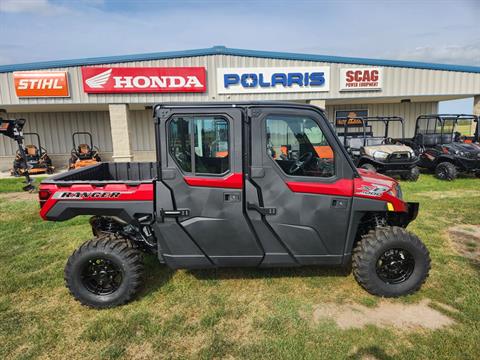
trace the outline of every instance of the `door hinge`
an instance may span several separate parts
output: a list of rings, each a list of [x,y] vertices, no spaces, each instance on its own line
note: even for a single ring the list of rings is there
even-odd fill
[[[277,213],[277,208],[261,207],[255,204],[249,203],[247,201],[247,209],[250,210],[254,210],[258,212],[262,215],[266,216],[267,215],[276,215]]]

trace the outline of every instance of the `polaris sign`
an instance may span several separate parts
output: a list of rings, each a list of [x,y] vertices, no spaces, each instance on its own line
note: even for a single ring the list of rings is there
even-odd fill
[[[269,93],[318,92],[324,92],[329,91],[330,67],[270,67],[268,68],[221,68],[217,69],[217,90],[219,94]]]

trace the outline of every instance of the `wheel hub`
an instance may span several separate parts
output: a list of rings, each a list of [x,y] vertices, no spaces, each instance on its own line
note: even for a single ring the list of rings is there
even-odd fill
[[[380,279],[386,283],[391,284],[397,284],[406,281],[411,275],[414,269],[415,263],[412,255],[406,250],[398,248],[386,250],[379,258],[376,263],[376,272]]]
[[[87,290],[97,295],[107,295],[116,291],[121,285],[123,278],[123,273],[118,265],[109,259],[99,258],[94,258],[87,261],[84,266],[81,273],[81,279],[83,284]]]

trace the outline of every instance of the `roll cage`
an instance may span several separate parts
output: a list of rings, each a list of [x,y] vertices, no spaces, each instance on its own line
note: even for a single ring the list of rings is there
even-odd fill
[[[457,130],[460,121],[470,121],[477,124],[475,126],[474,135],[470,138],[474,142],[479,142],[479,119],[477,115],[461,114],[429,114],[419,116],[416,121],[414,140],[418,145],[427,146],[432,146],[440,144],[445,144],[458,141],[460,133]]]
[[[401,139],[396,139],[403,142],[405,138],[405,122],[403,118],[398,116],[371,116],[369,117],[353,117],[338,118],[336,122],[336,129],[343,128],[343,133],[337,131],[337,135],[342,139],[343,137],[343,143],[346,148],[353,147],[349,143],[349,138],[360,138],[364,140],[361,146],[378,145],[380,144],[369,144],[368,139],[383,139],[382,142],[389,138],[390,122],[399,122],[401,125],[401,130],[402,134]],[[383,136],[374,136],[372,123],[384,123],[384,132]],[[349,131],[349,128],[352,129],[351,124],[352,121],[361,123],[361,131]],[[355,129],[359,128],[357,125]]]

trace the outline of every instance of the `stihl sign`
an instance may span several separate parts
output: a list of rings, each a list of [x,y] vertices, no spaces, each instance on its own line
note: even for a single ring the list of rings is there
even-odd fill
[[[350,90],[355,91],[380,90],[382,89],[383,77],[383,69],[379,68],[356,68],[352,69],[340,69],[340,91]]]
[[[147,93],[178,92],[206,92],[206,72],[204,67],[113,67],[109,68],[101,67],[82,67],[83,86],[86,93]]]
[[[13,77],[16,94],[19,97],[69,97],[69,93],[67,73],[63,71],[38,71],[36,72],[14,72]]]

